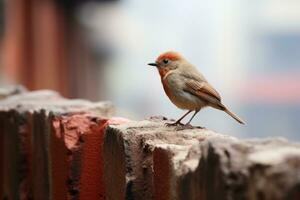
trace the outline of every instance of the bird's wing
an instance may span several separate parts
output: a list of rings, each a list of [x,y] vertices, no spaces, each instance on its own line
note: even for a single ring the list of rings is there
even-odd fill
[[[219,94],[209,83],[204,81],[202,82],[191,79],[190,79],[186,81],[185,90],[190,93],[203,99],[211,103],[217,104],[219,105],[221,101],[221,98]]]

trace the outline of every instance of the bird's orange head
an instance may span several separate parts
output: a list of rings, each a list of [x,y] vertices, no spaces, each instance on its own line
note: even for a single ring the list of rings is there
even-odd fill
[[[179,67],[178,66],[180,61],[184,59],[183,58],[179,53],[171,51],[169,51],[162,54],[157,58],[155,63],[150,63],[147,65],[156,66],[159,72],[161,77],[163,78],[170,70],[174,70]]]

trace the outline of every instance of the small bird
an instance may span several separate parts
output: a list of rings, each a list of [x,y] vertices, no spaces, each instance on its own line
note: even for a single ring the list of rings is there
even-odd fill
[[[166,124],[170,126],[184,125],[180,121],[193,111],[194,113],[188,122],[183,127],[192,127],[190,123],[197,113],[203,108],[207,106],[213,107],[213,108],[224,111],[241,124],[245,124],[245,122],[222,104],[220,95],[208,82],[202,74],[190,63],[182,56],[176,52],[170,51],[160,55],[157,59],[155,63],[150,63],[147,65],[154,66],[157,68],[160,75],[162,84],[165,92],[173,104],[174,104],[179,108],[185,110],[189,110],[185,114],[174,123]]]

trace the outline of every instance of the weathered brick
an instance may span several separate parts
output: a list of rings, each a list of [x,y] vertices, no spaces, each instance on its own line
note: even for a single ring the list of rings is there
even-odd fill
[[[102,176],[103,174],[102,165],[103,167],[102,150],[103,138],[104,130],[107,124],[107,120],[99,118],[95,116],[79,114],[72,114],[70,115],[53,117],[53,134],[51,134],[50,149],[51,170],[53,198],[56,199],[105,199],[105,193]]]
[[[176,131],[172,128],[164,126],[163,122],[145,121],[140,122],[133,122],[117,126],[109,126],[105,135],[104,154],[106,184],[111,199],[118,199],[125,197],[128,199],[165,199],[174,197],[174,188],[176,184],[171,181],[174,176],[174,166],[177,167],[181,159],[184,159],[190,147],[196,144],[205,137],[212,137],[218,135],[212,132],[198,129],[192,130]],[[115,177],[112,175],[119,174]]]
[[[50,140],[54,134],[53,123],[54,117],[63,117],[77,113],[78,116],[93,115],[100,121],[104,117],[108,117],[112,112],[112,106],[108,103],[94,103],[83,100],[70,100],[60,97],[57,93],[50,91],[39,91],[35,92],[30,92],[12,96],[1,101],[0,104],[0,124],[1,136],[3,144],[3,156],[0,160],[2,164],[3,178],[1,178],[1,198],[12,199],[52,199],[53,195],[58,193],[65,197],[69,197],[65,190],[61,188],[60,192],[64,192],[64,194],[60,193],[53,189],[54,187],[52,180],[52,166],[57,162],[64,162],[64,160],[56,159],[54,163],[51,161],[49,149],[51,149]],[[91,139],[93,134],[81,137],[92,147],[84,148],[83,154],[77,155],[86,157],[97,156],[91,152],[84,149],[101,148],[98,137],[95,140]],[[67,175],[76,171],[76,168],[66,170],[66,177],[61,184],[66,186],[68,179]],[[59,152],[67,148],[64,143],[56,151],[57,157],[65,158]],[[94,129],[94,134],[102,135],[103,131],[101,125],[102,130]],[[79,157],[83,163],[89,162],[91,160]],[[82,164],[84,170],[89,171],[88,164]],[[70,190],[72,194],[76,193],[74,189]],[[84,191],[89,192],[90,187]],[[83,177],[82,182],[86,181]],[[64,170],[59,173],[63,174]],[[98,141],[97,145],[94,141]],[[96,161],[98,157],[92,161]],[[67,154],[71,153],[68,150]]]
[[[109,126],[104,141],[104,162],[105,186],[109,188],[108,195],[109,199],[224,199],[270,199],[275,200],[299,198],[300,173],[300,144],[292,143],[282,139],[241,140],[204,129],[195,128],[178,131],[173,127],[164,126],[165,121],[155,120],[135,122],[114,126]]]
[[[51,91],[38,91],[25,93],[4,98],[0,103],[0,140],[2,147],[0,151],[1,176],[0,180],[1,186],[0,191],[1,199],[144,199],[268,199],[272,200],[291,199],[299,199],[300,171],[300,144],[281,139],[240,140],[236,138],[220,134],[204,129],[196,128],[177,131],[175,127],[165,127],[165,118],[153,118],[149,120],[134,122],[119,118],[108,118],[111,114],[112,110],[110,105],[106,103],[94,103],[83,100],[68,100]]]

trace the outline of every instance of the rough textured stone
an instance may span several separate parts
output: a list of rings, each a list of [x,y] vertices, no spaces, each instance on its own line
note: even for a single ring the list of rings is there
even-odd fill
[[[16,110],[19,112],[32,112],[37,111],[44,110],[48,113],[50,112],[64,114],[62,113],[77,112],[87,112],[95,114],[101,116],[101,115],[106,116],[111,116],[114,112],[114,108],[110,102],[91,102],[86,100],[76,99],[72,99],[72,100],[61,97],[58,93],[48,90],[41,90],[37,91],[29,92],[15,95],[6,98],[0,102],[0,110],[3,111]]]
[[[155,197],[157,199],[173,199],[176,195],[175,182],[171,181],[174,177],[174,170],[182,166],[180,162],[186,157],[190,148],[195,145],[198,145],[201,140],[212,137],[219,137],[234,140],[233,138],[215,133],[207,130],[199,129],[176,131],[172,128],[164,126],[163,122],[145,121],[140,122],[134,122],[128,123],[118,126],[109,126],[105,135],[104,148],[104,166],[106,185],[110,199],[119,199],[125,197],[128,199],[151,199]],[[118,174],[113,179],[111,178],[114,174]],[[179,174],[183,169],[178,169]]]
[[[104,185],[102,181],[103,169],[102,148],[104,129],[107,124],[107,120],[98,118],[96,116],[77,114],[71,114],[73,115],[55,117],[52,121],[54,134],[51,135],[50,143],[50,159],[53,164],[51,165],[52,169],[51,170],[53,198],[56,199],[105,199]]]
[[[26,88],[24,88],[24,87],[20,85],[18,86],[12,86],[14,85],[10,86],[2,87],[0,89],[0,100],[4,99],[10,96],[26,92]]]
[[[101,123],[114,112],[110,103],[106,102],[95,103],[84,100],[71,100],[63,98],[55,92],[44,90],[45,91],[26,92],[4,98],[0,103],[0,129],[1,141],[3,145],[3,151],[0,158],[3,175],[3,179],[1,175],[1,199],[51,199],[59,193],[61,199],[71,198],[71,196],[77,192],[69,185],[73,185],[68,180],[71,175],[79,173],[80,178],[79,183],[86,182],[94,185],[87,188],[84,186],[82,190],[87,197],[94,191],[104,191],[95,187],[101,186],[98,180],[93,182],[94,179],[102,175],[101,170],[95,173],[95,177],[90,178],[86,181],[88,174],[90,163],[94,161],[99,164],[97,155],[101,150],[100,140],[103,137],[97,137],[93,140],[94,135],[102,135],[104,128]],[[91,120],[87,122],[91,127],[99,122],[99,127],[94,129],[82,124],[75,124],[71,132],[75,134],[80,133],[83,135],[78,137],[78,141],[87,141],[84,148],[81,148],[80,153],[76,153],[75,159],[70,160],[72,151],[68,142],[62,137],[60,145],[54,145],[55,150],[54,152],[58,158],[52,160],[51,154],[53,137],[58,137],[57,130],[52,126],[56,121],[71,118],[70,123],[61,123],[60,129],[68,124],[72,123],[72,116],[80,116],[84,120]],[[52,172],[60,163],[65,163],[70,164],[65,166],[59,166],[66,170],[60,172],[61,177],[53,177]],[[56,178],[61,178],[61,185],[65,186],[58,189],[55,187],[57,183]],[[81,171],[75,171],[81,166]],[[65,134],[72,138],[72,134]],[[100,150],[95,153],[96,149]],[[64,133],[68,131],[61,131]]]
[[[105,185],[108,190],[107,195],[108,199],[235,199],[299,199],[300,169],[300,145],[281,139],[241,140],[204,129],[192,129],[177,131],[172,127],[164,127],[165,120],[148,120],[140,122],[132,122],[121,125],[107,127],[104,143],[104,167]]]
[[[69,100],[52,91],[38,91],[16,94],[10,97],[7,91],[0,103],[0,166],[1,173],[0,180],[0,199],[121,199],[220,199],[281,200],[300,199],[300,145],[281,138],[242,140],[203,129],[196,128],[178,131],[173,127],[167,127],[163,125],[168,121],[163,117],[156,117],[139,122],[135,122],[120,118],[110,118],[113,111],[110,103],[94,103],[83,100]]]
[[[217,138],[201,143],[194,151],[199,153],[199,163],[195,169],[191,169],[186,175],[180,177],[179,185],[181,189],[179,192],[181,198],[191,197],[192,198],[196,197],[209,199],[291,199],[289,195],[294,195],[295,188],[297,188],[300,182],[300,153],[300,148],[299,144],[290,143],[282,139],[272,139],[245,141],[230,141]],[[193,190],[192,187],[187,186],[187,182],[191,185],[196,185],[200,183],[200,190]]]

